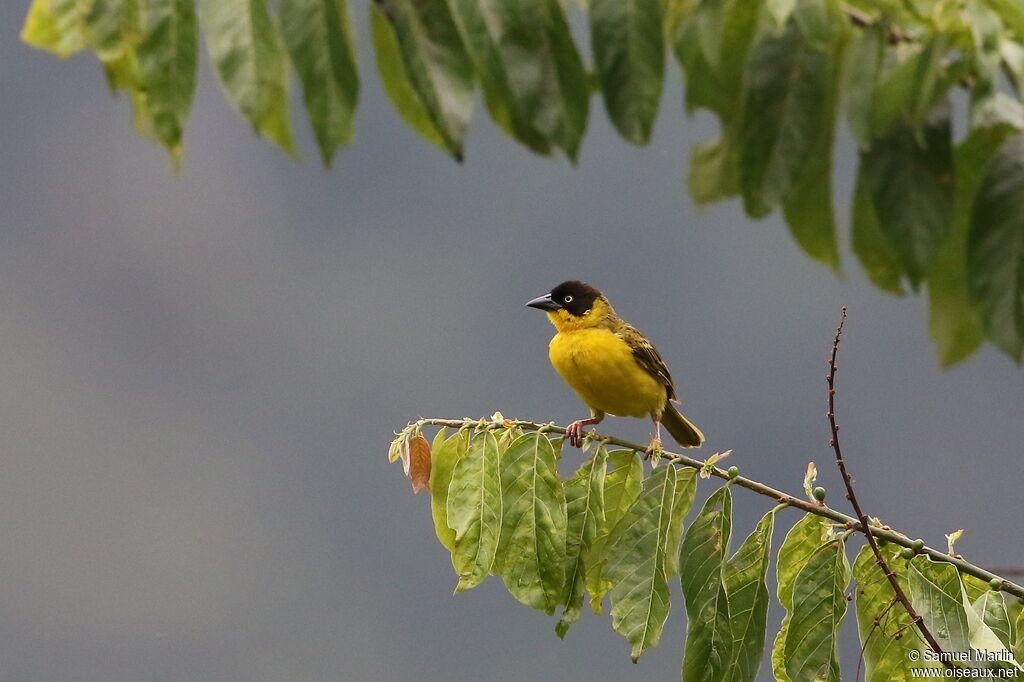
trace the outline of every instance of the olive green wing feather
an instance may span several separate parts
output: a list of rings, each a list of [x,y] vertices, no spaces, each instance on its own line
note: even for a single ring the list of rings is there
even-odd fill
[[[643,334],[630,325],[624,323],[622,328],[617,332],[620,337],[624,339],[631,349],[633,356],[644,370],[664,384],[667,390],[667,396],[670,400],[676,398],[672,377],[664,361],[657,350]]]

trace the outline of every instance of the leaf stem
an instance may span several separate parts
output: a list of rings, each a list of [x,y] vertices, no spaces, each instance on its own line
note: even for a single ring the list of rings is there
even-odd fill
[[[863,534],[863,526],[858,519],[818,503],[804,500],[760,482],[740,475],[733,479],[733,484],[774,500],[779,504],[793,507],[843,525]],[[989,582],[996,578],[1002,581],[1002,591],[1024,598],[1024,587],[960,558],[951,556],[944,552],[926,546],[919,553],[927,555],[938,561],[951,563],[963,572]],[[418,426],[444,426],[457,429],[477,427],[487,422],[475,419],[422,418],[413,423]],[[540,422],[525,420],[505,420],[504,425],[520,428],[527,431],[537,431],[543,428],[552,433],[565,434],[566,428],[550,422]],[[648,446],[613,436],[591,431],[591,438],[643,454]],[[913,540],[902,534],[885,528],[871,527],[872,535],[903,547],[913,548]],[[680,465],[700,470],[705,467],[705,462],[685,455],[663,450],[660,458]],[[728,481],[729,476],[726,470],[718,467],[707,469],[712,476]]]

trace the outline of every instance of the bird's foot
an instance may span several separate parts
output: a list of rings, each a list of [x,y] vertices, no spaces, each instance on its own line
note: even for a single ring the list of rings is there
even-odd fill
[[[652,438],[648,447],[645,451],[643,459],[646,461],[651,460],[653,456],[656,462],[657,458],[659,458],[663,450],[660,438]]]
[[[566,429],[565,436],[571,446],[579,448],[583,446],[583,429],[589,422],[586,420],[578,420],[569,424]]]

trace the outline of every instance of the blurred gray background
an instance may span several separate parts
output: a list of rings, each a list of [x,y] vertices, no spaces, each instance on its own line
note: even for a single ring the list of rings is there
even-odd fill
[[[731,448],[743,473],[796,492],[808,459],[817,461],[834,506],[845,506],[826,444],[824,361],[841,304],[851,308],[840,371],[839,415],[848,459],[869,512],[941,547],[944,531],[967,528],[958,549],[981,563],[1024,563],[1020,507],[1023,372],[989,347],[953,371],[941,372],[926,332],[924,299],[888,297],[869,286],[844,241],[844,277],[839,279],[801,254],[778,219],[749,223],[735,202],[699,212],[682,190],[689,147],[715,133],[711,119],[686,120],[674,64],[652,146],[635,150],[616,137],[596,97],[579,165],[536,158],[497,132],[478,106],[462,167],[406,130],[382,94],[371,57],[363,2],[356,9],[364,79],[356,143],[325,173],[298,104],[292,117],[304,158],[296,164],[257,137],[230,111],[204,63],[181,172],[176,178],[163,151],[135,136],[126,102],[111,99],[93,57],[62,63],[17,42],[25,1],[0,5],[0,160],[0,679],[5,681],[678,679],[685,625],[679,590],[660,647],[631,666],[628,647],[605,618],[587,614],[562,643],[553,634],[554,621],[519,606],[496,580],[456,598],[449,557],[433,536],[427,495],[413,496],[399,466],[384,458],[393,431],[418,416],[504,415],[565,422],[585,412],[546,362],[550,325],[522,303],[567,278],[586,278],[606,291],[618,310],[655,340],[676,376],[688,415],[710,436],[709,450]],[[838,208],[844,225],[856,155],[844,142],[837,163]],[[738,493],[735,534],[744,536],[770,502]],[[614,418],[605,427],[616,434],[645,439],[648,424]],[[858,646],[850,627],[843,655],[850,675]],[[798,515],[789,511],[779,518],[783,533]]]

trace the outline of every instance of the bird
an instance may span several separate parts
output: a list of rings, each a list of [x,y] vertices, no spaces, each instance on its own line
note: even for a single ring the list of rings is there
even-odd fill
[[[686,448],[700,447],[705,439],[704,434],[675,408],[676,389],[666,364],[654,346],[641,332],[618,316],[607,298],[598,289],[582,281],[571,280],[559,284],[548,293],[528,301],[525,306],[545,311],[556,332],[549,345],[549,359],[555,370],[577,394],[590,410],[590,417],[572,422],[566,429],[566,437],[573,447],[582,447],[584,427],[600,423],[607,414],[642,418],[649,415],[656,429],[646,453],[648,459],[661,445],[661,424],[679,445]]]

